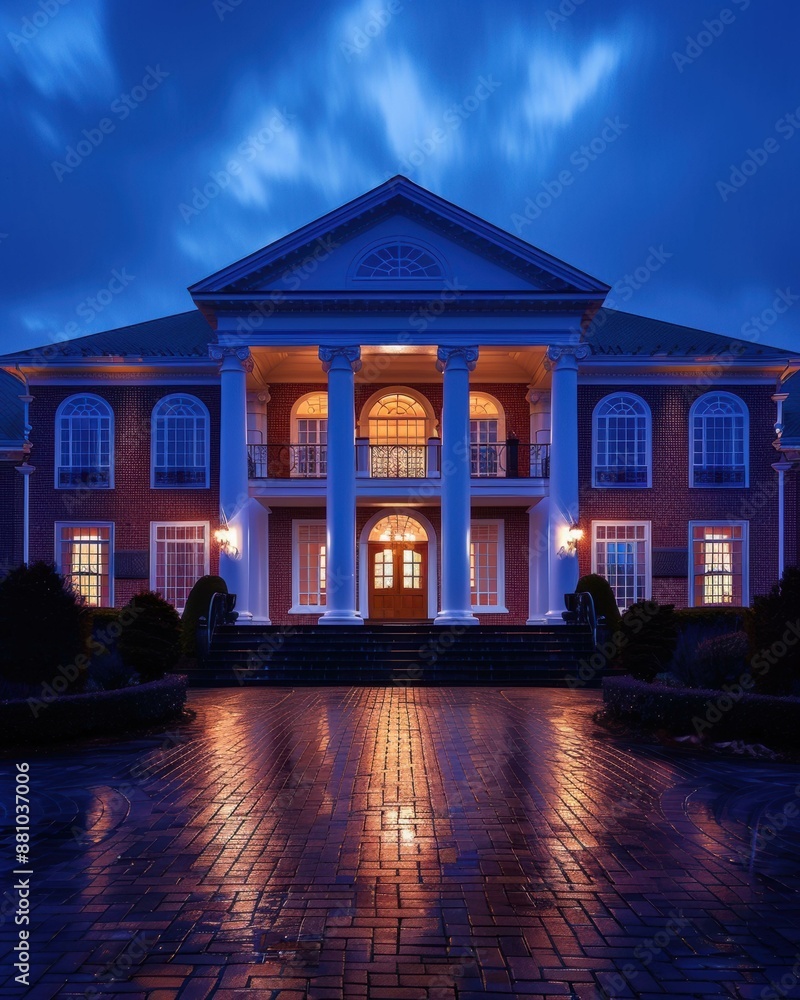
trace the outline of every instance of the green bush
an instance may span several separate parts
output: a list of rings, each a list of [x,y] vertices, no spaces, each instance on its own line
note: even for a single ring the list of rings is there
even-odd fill
[[[673,605],[661,605],[653,600],[633,603],[623,614],[617,631],[620,635],[620,650],[619,663],[624,672],[638,679],[652,681],[657,674],[668,670],[677,641],[678,632]]]
[[[698,649],[706,643],[720,640],[732,635],[741,635],[736,626],[745,619],[739,608],[739,614],[728,614],[726,609],[686,609],[700,614],[685,615],[684,610],[676,611],[675,616],[678,626],[678,638],[669,668],[670,672],[678,677],[687,687],[712,687],[726,679],[719,676],[719,664],[711,662],[707,657],[702,659],[698,655]],[[722,612],[714,615],[714,611]]]
[[[118,646],[118,640],[130,619],[118,609],[108,608],[93,608],[91,612],[91,633],[89,641],[89,660],[86,684],[86,691],[117,690],[130,685],[138,680],[133,670],[124,664]]]
[[[712,630],[712,634],[719,634],[723,632],[736,632],[744,629],[747,616],[750,609],[742,607],[720,607],[702,606],[704,607],[684,608],[675,611],[676,622],[681,630],[692,625],[700,627],[706,626]]]
[[[743,631],[722,634],[705,639],[696,648],[696,659],[697,687],[721,689],[723,684],[733,681],[744,673],[746,669],[749,644],[747,634]]]
[[[593,598],[596,614],[605,617],[606,627],[613,631],[620,622],[621,615],[611,586],[606,578],[598,574],[586,574],[579,580],[576,588],[576,592],[589,592]]]
[[[754,598],[752,614],[747,616],[746,627],[750,642],[750,652],[759,692],[771,694],[790,694],[800,683],[800,580],[800,568],[792,567],[786,570],[782,578],[772,589],[769,595]]]
[[[180,656],[181,626],[180,618],[174,608],[157,593],[147,591],[135,595],[121,613],[129,618],[118,639],[118,648],[125,666],[136,671],[143,682],[159,679],[176,664]]]
[[[82,599],[66,582],[53,566],[42,561],[28,566],[21,566],[11,571],[0,583],[0,679],[13,685],[39,686],[45,684],[51,685],[57,693],[81,690],[85,677],[87,661],[86,651],[89,629],[89,611]]]
[[[215,575],[205,575],[197,580],[188,596],[181,620],[182,630],[181,644],[184,655],[190,658],[198,657],[197,640],[197,630],[200,618],[207,616],[211,599],[214,593],[228,593],[228,588],[223,578]]]

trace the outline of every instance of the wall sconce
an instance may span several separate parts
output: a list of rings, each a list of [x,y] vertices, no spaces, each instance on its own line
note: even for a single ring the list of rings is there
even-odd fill
[[[233,544],[231,532],[229,527],[225,522],[214,532],[214,536],[220,547],[220,551],[232,558],[237,558],[239,554],[238,548]]]
[[[559,549],[558,554],[560,557],[573,556],[577,555],[577,547],[578,543],[583,537],[583,530],[573,523],[570,526],[567,533],[567,544]]]

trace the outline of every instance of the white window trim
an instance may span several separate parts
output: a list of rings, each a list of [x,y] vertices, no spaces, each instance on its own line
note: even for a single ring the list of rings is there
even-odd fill
[[[695,527],[742,527],[742,607],[749,607],[751,603],[750,586],[750,579],[749,524],[748,520],[729,520],[701,519],[688,522],[688,607],[721,608],[731,606],[727,605],[706,604],[700,605],[695,604],[694,586],[693,533]]]
[[[328,610],[327,605],[299,605],[299,532],[300,526],[326,526],[327,522],[323,519],[293,519],[292,524],[292,554],[291,558],[292,570],[292,605],[287,614],[321,614]]]
[[[498,529],[497,543],[498,547],[497,566],[498,581],[497,591],[498,603],[494,605],[472,605],[472,611],[477,614],[505,614],[509,613],[505,600],[506,573],[505,566],[505,540],[504,531],[505,523],[503,519],[472,519],[469,527],[477,526],[496,525]]]
[[[208,575],[210,571],[210,551],[211,545],[210,522],[201,520],[187,520],[183,521],[150,521],[150,544],[149,559],[150,565],[149,586],[154,592],[157,588],[156,576],[157,574],[156,549],[157,540],[156,536],[157,529],[161,527],[205,527],[204,566],[203,575]],[[176,606],[176,611],[181,614],[184,609]]]
[[[54,488],[60,490],[95,490],[106,491],[115,489],[115,412],[110,402],[95,392],[74,392],[68,397],[63,399],[56,410],[55,421],[54,476]],[[68,485],[60,485],[59,476],[61,452],[61,440],[60,427],[63,411],[69,403],[76,398],[87,398],[96,400],[108,408],[110,421],[109,430],[109,481],[108,486],[94,486],[86,484]]]
[[[92,520],[90,521],[55,521],[54,526],[54,550],[55,556],[54,561],[57,571],[63,575],[63,569],[60,562],[61,534],[61,528],[109,528],[109,602],[108,607],[114,607],[115,594],[114,587],[115,521]]]
[[[598,574],[597,543],[598,543],[597,532],[598,527],[632,527],[645,526],[645,592],[641,600],[651,600],[652,596],[652,522],[648,520],[609,520],[601,519],[592,521],[591,570],[593,574]]]
[[[154,489],[176,489],[180,490],[191,489],[207,489],[210,485],[210,445],[211,423],[210,416],[207,406],[198,398],[190,393],[172,392],[159,399],[154,406],[151,413],[150,468],[150,486]],[[203,484],[159,484],[155,483],[156,435],[156,411],[164,402],[174,398],[186,398],[191,400],[199,406],[203,412],[206,425],[204,462],[205,460],[205,480]]]
[[[749,452],[750,424],[750,414],[748,404],[739,396],[729,391],[714,390],[701,394],[693,403],[689,412],[688,441],[688,469],[689,487],[693,489],[742,489],[749,488],[750,457]],[[726,397],[732,400],[741,407],[743,418],[743,457],[745,477],[743,484],[729,483],[695,483],[694,446],[694,422],[696,409],[703,400],[712,395]],[[707,522],[713,525],[723,522]]]
[[[594,408],[592,415],[592,487],[599,489],[620,489],[627,490],[652,488],[652,414],[649,403],[636,393],[623,390],[619,390],[606,395],[599,400]],[[642,484],[597,483],[597,463],[598,421],[600,408],[610,400],[622,396],[628,396],[636,400],[643,406],[646,424],[645,439],[645,457],[647,472],[647,482]]]

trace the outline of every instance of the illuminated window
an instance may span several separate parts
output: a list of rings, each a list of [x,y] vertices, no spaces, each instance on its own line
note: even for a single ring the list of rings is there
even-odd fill
[[[294,604],[291,610],[295,613],[324,609],[326,605],[326,577],[327,573],[326,540],[326,525],[324,521],[294,521]]]
[[[89,605],[108,607],[113,606],[111,563],[113,523],[87,524],[74,523],[70,524],[58,522],[56,526],[56,565],[58,570]]]
[[[174,395],[163,398],[153,410],[152,423],[152,486],[157,487],[207,487],[209,483],[209,414],[204,404],[194,397],[187,395]]]
[[[426,474],[426,459],[429,417],[422,403],[407,393],[393,392],[380,397],[369,410],[368,427],[372,476],[380,478],[423,478]]]
[[[470,451],[471,475],[481,477],[496,477],[505,475],[505,425],[503,411],[499,404],[494,398],[482,393],[470,393]]]
[[[691,439],[691,485],[697,487],[746,487],[748,483],[748,412],[743,400],[730,393],[718,392],[705,394],[693,404],[690,417]]]
[[[358,265],[355,274],[355,278],[430,278],[443,276],[441,265],[428,250],[405,241],[394,241],[369,252]]]
[[[593,431],[593,459],[594,487],[646,487],[650,485],[651,421],[650,409],[643,399],[630,393],[620,393],[605,397],[594,410]]]
[[[391,514],[378,521],[371,530],[369,537],[369,542],[394,541],[427,541],[427,533],[425,529],[416,519],[406,514]]]
[[[113,449],[114,427],[113,413],[109,404],[97,395],[81,394],[66,399],[59,407],[56,418],[56,488],[108,489],[113,487]]]
[[[326,477],[327,471],[328,398],[326,393],[314,393],[302,397],[295,405],[292,416],[291,469],[291,476],[313,478]]]
[[[606,578],[611,586],[620,609],[625,609],[635,602],[649,599],[651,588],[651,570],[650,523],[621,522],[603,523],[592,522],[593,534],[592,571]]]
[[[743,606],[749,604],[747,572],[748,565],[747,540],[747,522],[722,522],[702,523],[692,522],[690,527],[692,576],[691,595],[693,606]]]
[[[505,612],[504,575],[503,521],[473,521],[471,525],[470,554],[470,582],[473,611],[488,611]]]
[[[209,522],[151,522],[151,565],[150,586],[179,611],[184,609],[188,595],[197,580],[209,572]]]
[[[376,590],[392,589],[394,585],[394,556],[393,549],[389,548],[375,553],[374,564],[374,586]]]
[[[402,552],[403,562],[403,589],[418,590],[423,589],[424,583],[422,576],[422,556],[419,552],[407,549]]]

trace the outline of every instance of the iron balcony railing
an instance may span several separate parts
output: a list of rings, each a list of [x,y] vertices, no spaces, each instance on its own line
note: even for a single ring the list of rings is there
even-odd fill
[[[441,442],[437,438],[420,445],[372,445],[365,439],[358,439],[356,447],[356,465],[358,478],[390,479],[439,478],[441,466]],[[470,444],[470,475],[475,478],[517,478],[548,479],[550,474],[550,444],[523,445],[513,440],[503,443]],[[273,445],[248,444],[248,477],[253,480],[300,478],[318,479],[327,477],[327,444],[291,444]]]

